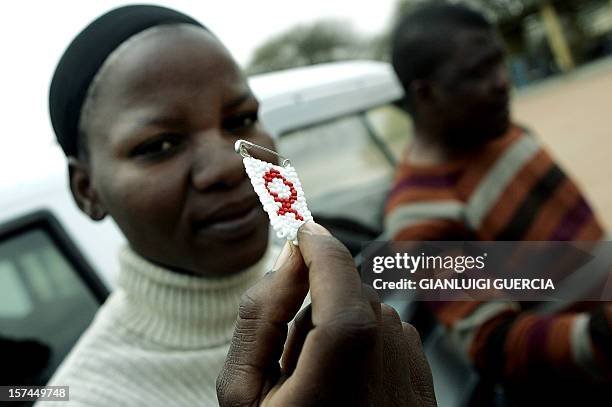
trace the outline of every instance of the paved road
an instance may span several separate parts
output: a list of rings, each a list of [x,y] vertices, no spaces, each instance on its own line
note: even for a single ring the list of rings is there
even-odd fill
[[[588,66],[571,74],[560,77],[518,92],[514,100],[513,111],[517,121],[531,128],[548,148],[567,171],[572,174],[589,197],[599,216],[612,233],[612,59],[608,59]]]

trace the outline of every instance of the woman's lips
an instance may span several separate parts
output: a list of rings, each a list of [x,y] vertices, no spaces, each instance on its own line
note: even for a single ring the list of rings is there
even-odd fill
[[[213,234],[216,236],[228,238],[240,238],[252,232],[257,225],[262,209],[257,204],[250,209],[242,213],[235,216],[228,217],[203,224],[196,223],[195,228],[197,233]]]

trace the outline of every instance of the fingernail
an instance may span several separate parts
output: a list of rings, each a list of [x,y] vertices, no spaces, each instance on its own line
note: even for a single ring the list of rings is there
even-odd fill
[[[299,228],[298,233],[298,241],[299,239],[299,235],[330,235],[330,233],[322,226],[318,224],[313,221],[310,221],[305,223]]]
[[[288,261],[291,255],[292,249],[292,245],[290,242],[286,242],[282,250],[274,264],[273,270],[275,271],[279,269],[282,265]]]

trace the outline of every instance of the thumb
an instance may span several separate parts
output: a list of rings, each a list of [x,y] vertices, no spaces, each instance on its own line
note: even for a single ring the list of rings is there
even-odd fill
[[[278,378],[279,370],[278,362],[281,356],[287,333],[287,325],[298,311],[308,291],[308,274],[299,250],[287,242],[273,270],[243,295],[239,308],[238,317],[229,351],[225,363],[217,380],[217,393],[220,405],[252,405],[262,398]]]
[[[418,331],[410,324],[402,322],[403,337],[407,345],[410,379],[413,391],[420,400],[422,406],[437,406],[432,375],[429,364],[425,355],[422,343]]]

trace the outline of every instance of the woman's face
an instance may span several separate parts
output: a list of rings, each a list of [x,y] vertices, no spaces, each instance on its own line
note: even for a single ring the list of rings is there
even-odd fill
[[[180,271],[202,275],[217,275],[236,272],[255,263],[266,251],[268,235],[268,220],[245,173],[241,158],[233,149],[235,141],[241,138],[272,148],[274,143],[257,122],[258,104],[236,64],[222,45],[203,29],[186,26],[169,26],[147,32],[117,52],[101,74],[83,125],[86,130],[89,154],[88,167],[89,184],[79,199],[89,199],[115,220],[136,252],[153,261]]]

